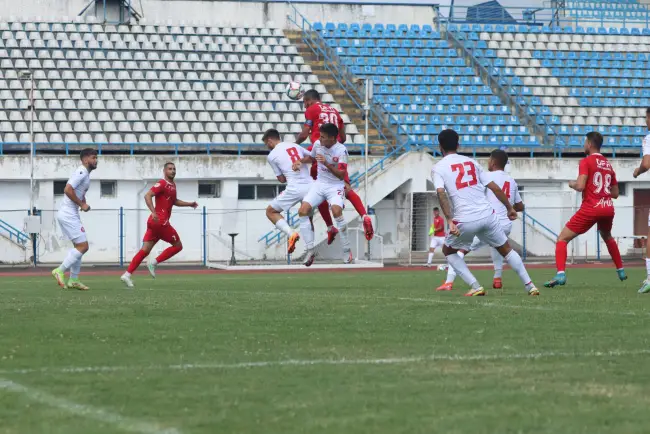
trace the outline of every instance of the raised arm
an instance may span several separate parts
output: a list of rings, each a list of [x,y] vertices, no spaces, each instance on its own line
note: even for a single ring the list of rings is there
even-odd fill
[[[188,202],[177,199],[174,204],[175,206],[180,207],[191,207],[195,209],[198,207],[198,203],[196,202]]]
[[[510,203],[506,195],[498,185],[494,182],[490,181],[486,187],[491,190],[497,199],[506,207],[510,220],[517,220],[517,212]]]
[[[583,192],[586,186],[588,176],[581,173],[575,181],[569,181],[569,187],[573,189],[578,192]]]
[[[635,168],[633,173],[633,177],[636,178],[642,174],[650,170],[650,155],[644,155],[639,166],[640,167]]]
[[[152,216],[153,221],[158,221],[158,217],[156,213],[155,208],[153,201],[153,198],[156,194],[153,188],[146,193],[144,197],[147,207],[150,211]]]

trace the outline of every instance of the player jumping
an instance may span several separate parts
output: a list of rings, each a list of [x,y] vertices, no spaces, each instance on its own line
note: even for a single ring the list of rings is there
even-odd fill
[[[337,126],[331,123],[326,123],[320,126],[320,141],[314,145],[310,156],[306,156],[299,162],[293,163],[296,170],[301,164],[310,164],[316,160],[318,164],[318,176],[305,197],[299,210],[299,215],[302,219],[311,215],[314,207],[316,207],[325,201],[329,202],[340,233],[344,256],[344,263],[352,263],[352,254],[347,233],[347,226],[343,212],[345,182],[344,181],[347,171],[347,164],[348,154],[344,145],[336,141],[339,134]],[[312,249],[307,251],[307,260],[313,261],[314,253]]]
[[[194,202],[187,202],[177,199],[177,192],[175,183],[176,169],[174,163],[168,162],[163,167],[164,178],[157,182],[145,195],[145,202],[151,214],[147,222],[147,230],[143,238],[143,244],[132,260],[126,272],[121,276],[121,280],[130,288],[134,286],[131,277],[140,264],[149,254],[158,241],[162,240],[170,244],[158,257],[148,262],[147,266],[151,276],[155,278],[155,271],[158,264],[167,260],[180,252],[183,247],[180,239],[176,231],[170,223],[170,219],[173,206],[198,208],[198,204]],[[155,207],[153,200],[155,196]]]
[[[633,175],[635,179],[642,174],[650,170],[650,132],[649,133],[643,138],[642,150],[643,156],[639,167],[634,170]],[[646,258],[645,260],[646,264],[647,276],[638,292],[641,293],[650,293],[650,243],[646,242]],[[650,131],[650,109],[649,107],[646,111],[646,125],[649,131]],[[649,213],[648,222],[648,237],[646,241],[650,241],[650,215]]]
[[[566,224],[559,235],[556,244],[556,261],[557,275],[543,286],[550,287],[566,284],[567,280],[565,272],[567,255],[567,243],[588,231],[595,223],[615,265],[618,276],[621,281],[626,280],[627,278],[617,243],[611,234],[615,212],[613,202],[619,195],[619,189],[615,173],[611,165],[605,157],[599,153],[603,142],[603,136],[597,132],[591,132],[586,135],[584,146],[584,151],[587,156],[580,161],[577,181],[569,181],[569,187],[582,193],[582,203],[580,208]]]
[[[440,205],[449,225],[449,230],[443,249],[449,265],[471,288],[465,296],[484,296],[486,292],[468,268],[463,258],[457,255],[458,250],[469,250],[474,237],[497,249],[524,283],[526,292],[530,295],[539,295],[539,291],[532,282],[518,253],[512,249],[495,213],[485,193],[487,187],[506,209],[508,218],[515,221],[517,213],[504,193],[495,182],[491,180],[475,160],[457,154],[459,143],[459,136],[454,130],[448,129],[441,132],[438,137],[443,158],[434,166],[432,174]]]
[[[428,255],[427,265],[429,268],[432,264],[432,260],[434,255],[435,249],[443,246],[445,237],[444,226],[444,220],[441,215],[438,207],[434,207],[433,212],[434,216],[432,224],[429,231],[429,235],[431,238],[430,243],[430,247]]]
[[[488,169],[487,178],[496,183],[507,197],[509,201],[517,212],[522,212],[524,207],[516,181],[504,171],[508,161],[508,157],[505,151],[497,149],[491,152],[488,162]],[[508,218],[507,210],[495,195],[488,189],[487,196],[494,210],[497,215],[501,226],[506,236],[509,236],[512,229],[512,221]],[[498,289],[502,288],[503,257],[494,248],[490,248],[491,256],[494,268],[493,288]],[[447,278],[444,284],[437,288],[438,291],[452,290],[456,274],[454,270],[451,266],[448,270]],[[475,236],[469,251],[475,251],[485,246],[485,244]],[[470,252],[459,250],[458,255],[462,258]]]
[[[308,166],[301,164],[297,171],[293,170],[293,165],[310,154],[302,147],[293,143],[282,142],[278,131],[274,129],[268,129],[261,139],[271,151],[267,158],[279,182],[288,184],[286,189],[279,194],[268,206],[266,210],[267,217],[276,227],[288,236],[288,254],[293,253],[297,242],[300,238],[299,234],[293,231],[280,213],[289,209],[305,197],[313,183]],[[313,251],[314,245],[314,233],[309,217],[300,217],[300,230],[308,251]],[[313,264],[314,255],[307,255],[307,259],[304,265],[309,266]]]
[[[310,152],[320,137],[320,129],[323,124],[330,123],[338,127],[339,133],[338,142],[342,144],[346,142],[345,126],[341,116],[335,108],[321,102],[321,97],[318,91],[312,89],[305,92],[303,97],[303,101],[305,108],[305,124],[295,143],[301,144],[310,136],[312,145],[308,149]],[[346,171],[345,186],[345,194],[347,199],[353,205],[355,209],[362,218],[366,240],[371,240],[374,234],[374,230],[372,226],[372,220],[368,215],[361,199],[358,195],[351,187],[349,182],[349,178]],[[330,216],[328,201],[324,201],[319,206],[319,211],[324,221],[328,228],[328,245],[333,242],[338,232],[334,226]],[[311,171],[314,180],[318,173],[315,161]]]
[[[97,150],[86,148],[80,152],[81,165],[73,172],[64,189],[64,198],[61,206],[57,213],[57,219],[65,237],[73,242],[73,248],[69,250],[62,264],[51,272],[61,288],[71,288],[81,290],[88,290],[89,288],[78,280],[83,256],[89,249],[86,233],[80,218],[79,210],[86,212],[90,211],[90,207],[86,202],[85,196],[90,186],[90,173],[97,168]],[[65,275],[66,270],[70,270],[70,278],[66,284]]]

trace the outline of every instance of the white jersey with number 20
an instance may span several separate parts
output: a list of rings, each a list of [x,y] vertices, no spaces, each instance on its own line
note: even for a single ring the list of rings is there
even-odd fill
[[[495,212],[486,195],[486,186],[490,181],[488,175],[475,160],[458,154],[449,154],[437,163],[432,170],[432,179],[436,189],[445,188],[453,209],[453,221],[458,222],[470,222],[482,219]]]
[[[310,153],[297,144],[285,142],[282,142],[277,144],[273,150],[268,154],[268,161],[272,168],[276,176],[284,175],[288,185],[297,184],[308,184],[313,181],[309,173],[309,166],[303,164],[299,171],[294,171],[292,166],[295,161],[299,161],[304,157]]]

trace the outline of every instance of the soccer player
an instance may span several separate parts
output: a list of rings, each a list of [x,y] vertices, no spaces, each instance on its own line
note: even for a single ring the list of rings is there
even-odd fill
[[[525,209],[521,198],[516,181],[508,174],[504,170],[508,161],[508,156],[505,151],[497,149],[492,152],[488,161],[488,169],[487,178],[496,183],[506,196],[516,212],[521,212]],[[492,192],[488,189],[487,196],[494,210],[497,215],[501,226],[506,236],[509,236],[512,229],[512,221],[509,219],[506,208]],[[498,289],[502,288],[503,257],[493,248],[490,248],[491,256],[494,268],[493,288]],[[439,291],[452,290],[454,281],[456,276],[454,269],[450,266],[445,283],[436,289]],[[475,251],[486,245],[475,236],[469,251]],[[463,257],[470,252],[459,250],[458,255]]]
[[[57,220],[65,237],[73,242],[73,247],[67,254],[61,265],[52,271],[52,275],[56,280],[59,286],[63,288],[71,288],[81,290],[89,290],[87,286],[80,282],[79,277],[82,259],[83,255],[88,251],[89,247],[85,230],[81,221],[79,211],[88,212],[92,208],[87,204],[85,196],[90,186],[90,173],[97,168],[97,151],[90,148],[84,148],[80,154],[81,165],[73,172],[64,189],[64,198],[60,208],[57,213]],[[67,283],[65,281],[65,273],[68,269],[71,274]]]
[[[268,129],[261,139],[271,151],[267,158],[279,182],[288,184],[286,189],[277,196],[268,206],[266,210],[267,217],[276,227],[288,236],[288,254],[293,253],[297,242],[300,238],[299,234],[293,231],[283,217],[281,212],[289,209],[297,203],[302,201],[313,183],[308,166],[300,164],[299,170],[293,170],[293,165],[308,155],[307,151],[302,147],[293,143],[282,142],[278,131],[274,129]],[[306,244],[307,250],[310,251],[314,249],[314,233],[309,217],[300,217],[300,232]],[[308,255],[305,265],[310,266],[313,262],[313,255]]]
[[[445,237],[444,226],[444,220],[440,214],[440,211],[438,207],[434,207],[433,212],[434,216],[432,225],[430,226],[429,235],[431,238],[430,243],[430,247],[428,255],[427,265],[429,268],[432,264],[432,260],[434,255],[435,249],[443,246]]]
[[[326,123],[320,126],[320,141],[314,145],[310,155],[303,158],[300,163],[305,164],[310,164],[315,160],[318,164],[318,176],[305,197],[299,210],[299,215],[301,219],[309,216],[313,212],[313,208],[325,201],[329,202],[340,233],[344,256],[344,263],[351,263],[353,258],[347,233],[347,225],[343,213],[345,181],[344,181],[347,171],[347,161],[348,155],[347,150],[343,144],[337,142],[339,131],[337,126],[331,123]],[[308,249],[307,258],[313,262],[314,252]],[[297,161],[294,167],[299,166]]]
[[[567,242],[588,231],[595,223],[615,265],[618,276],[621,281],[626,280],[627,278],[617,243],[611,234],[615,212],[613,202],[619,195],[619,189],[615,173],[611,165],[605,157],[599,153],[603,142],[603,136],[597,132],[591,132],[586,135],[584,146],[584,151],[587,156],[580,161],[577,181],[569,181],[569,187],[582,193],[582,203],[580,208],[566,224],[560,233],[556,245],[556,262],[557,274],[553,279],[545,283],[545,287],[553,287],[559,285],[565,285],[567,281],[566,274]]]
[[[345,125],[338,111],[334,108],[321,102],[321,97],[318,91],[312,89],[305,92],[303,98],[303,102],[305,106],[305,124],[295,143],[301,144],[310,136],[312,145],[308,150],[311,151],[313,146],[317,143],[320,137],[320,129],[323,124],[330,123],[338,127],[339,133],[338,142],[342,144],[346,142]],[[345,193],[347,200],[351,202],[355,209],[362,218],[366,240],[371,240],[374,234],[374,230],[372,226],[372,220],[368,215],[361,199],[358,195],[351,187],[349,183],[349,178],[346,171],[345,186]],[[333,225],[329,212],[329,205],[326,200],[319,205],[319,211],[325,223],[328,227],[328,245],[333,242],[337,234],[337,230]],[[311,173],[315,180],[318,172],[315,161]]]
[[[646,111],[646,125],[648,129],[648,133],[644,138],[642,144],[642,152],[643,156],[639,167],[634,170],[633,175],[635,179],[642,174],[650,170],[650,107]],[[649,213],[648,222],[648,236],[646,246],[646,259],[645,259],[647,274],[646,278],[638,292],[641,293],[650,293],[650,215]]]
[[[197,202],[187,202],[177,199],[177,192],[175,183],[176,169],[174,163],[166,162],[163,169],[164,177],[153,186],[145,195],[145,202],[151,213],[147,222],[147,230],[143,238],[143,244],[132,260],[126,272],[121,276],[121,280],[130,288],[134,286],[131,277],[140,264],[149,254],[158,241],[162,240],[172,245],[162,251],[158,257],[148,262],[147,266],[151,276],[155,278],[155,271],[158,264],[169,259],[180,252],[183,248],[180,238],[170,222],[171,215],[173,206],[198,208]]]
[[[465,296],[483,296],[487,293],[470,271],[463,259],[456,253],[460,250],[469,250],[474,237],[497,249],[519,276],[525,286],[526,292],[530,295],[539,295],[539,291],[532,282],[520,257],[510,246],[492,206],[487,198],[485,191],[487,187],[507,210],[507,215],[510,220],[517,219],[517,213],[504,193],[495,182],[490,179],[477,162],[470,158],[457,154],[459,143],[459,136],[454,130],[448,129],[441,132],[438,137],[443,158],[434,167],[432,173],[434,185],[438,195],[440,206],[448,223],[448,232],[443,249],[449,265],[471,288]]]

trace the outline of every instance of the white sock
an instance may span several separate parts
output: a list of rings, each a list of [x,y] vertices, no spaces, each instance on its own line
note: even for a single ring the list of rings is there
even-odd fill
[[[300,233],[302,238],[305,243],[307,250],[313,250],[314,246],[314,237],[315,239],[314,233],[312,229],[311,223],[308,216],[304,216],[299,218],[299,223]]]
[[[68,253],[66,257],[62,263],[58,268],[64,272],[71,268],[79,259],[84,255],[75,248],[72,248]]]
[[[290,226],[288,224],[285,219],[281,218],[283,219],[278,220],[275,224],[276,227],[283,232],[288,236],[292,235],[292,230]]]
[[[455,270],[454,270],[452,266],[450,266],[449,268],[448,266],[448,271],[446,281],[445,283],[453,283],[455,280],[457,274]],[[463,252],[459,251],[455,254],[462,259],[465,255]]]
[[[510,266],[518,275],[524,284],[527,290],[533,286],[529,275],[519,254],[516,251],[512,250],[505,257],[505,259]]]
[[[491,247],[490,251],[494,267],[494,278],[500,278],[502,277],[503,265],[503,258],[499,252],[495,249]]]
[[[126,277],[130,277],[131,275],[131,273],[130,273],[127,271],[122,275]]]
[[[431,265],[432,261],[434,254],[433,252],[429,252],[428,255],[427,264]]]
[[[350,242],[347,236],[347,224],[343,215],[339,217],[335,217],[336,224],[338,228],[340,236],[341,243],[343,247],[344,252],[350,250]]]
[[[646,258],[646,262],[647,276],[648,280],[650,280],[650,258]]]
[[[72,265],[70,269],[70,278],[73,279],[77,279],[80,273],[82,258],[78,258],[80,259]]]
[[[480,287],[480,285],[477,280],[470,271],[462,257],[456,254],[451,254],[446,257],[449,264],[450,268],[454,268],[455,272],[460,276],[462,280],[466,282],[472,289],[476,289]]]

